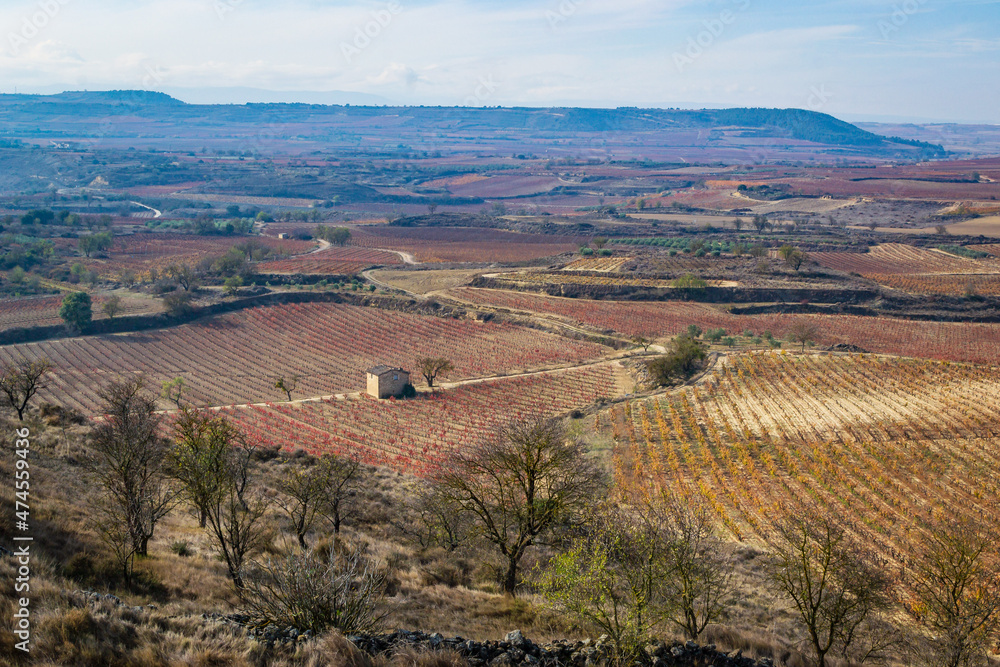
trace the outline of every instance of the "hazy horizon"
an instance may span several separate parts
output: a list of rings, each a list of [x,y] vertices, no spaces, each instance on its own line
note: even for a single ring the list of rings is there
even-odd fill
[[[1,92],[50,93],[66,90],[144,89],[161,91],[192,103],[296,102],[452,106],[547,106],[679,108],[756,107],[812,109],[854,122],[929,122],[1000,123],[1000,90],[987,84],[1000,78],[1000,42],[990,30],[1000,16],[1000,1],[962,0],[942,4],[924,0],[828,0],[802,7],[782,0],[576,0],[512,1],[499,7],[470,0],[390,0],[386,2],[351,2],[220,0],[149,0],[128,4],[115,0],[97,6],[75,0],[0,2],[0,26],[6,28],[0,58]]]

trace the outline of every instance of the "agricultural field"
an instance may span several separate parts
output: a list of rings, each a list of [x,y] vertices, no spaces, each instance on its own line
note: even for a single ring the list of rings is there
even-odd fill
[[[8,329],[60,325],[63,321],[58,314],[64,295],[47,296],[0,300],[0,331]],[[151,314],[162,311],[162,304],[156,300],[135,295],[123,295],[121,315]],[[92,297],[93,319],[97,320],[107,318],[101,309],[109,297],[102,295]]]
[[[1000,296],[1000,274],[994,275],[986,275],[966,274],[962,275],[908,274],[867,274],[866,277],[884,286],[918,294],[932,294],[948,296],[971,295]]]
[[[981,245],[975,245],[969,246],[972,250],[976,251],[985,252],[996,257],[1000,257],[1000,244],[983,244]]]
[[[532,271],[512,273],[492,274],[485,275],[488,278],[493,278],[507,283],[529,285],[583,285],[648,287],[655,288],[669,288],[673,285],[671,280],[641,278],[634,278],[618,275],[579,275]]]
[[[949,225],[947,230],[952,234],[979,235],[991,237],[1000,237],[1000,216],[996,215],[992,215]]]
[[[415,399],[379,401],[363,395],[294,404],[275,404],[224,408],[223,413],[239,425],[253,442],[278,445],[289,451],[300,449],[315,455],[331,454],[348,455],[368,463],[411,474],[425,475],[435,470],[450,453],[475,445],[505,421],[516,416],[538,414],[557,415],[623,394],[628,389],[620,379],[622,372],[613,362],[575,369],[471,383],[433,392],[421,392]]]
[[[897,568],[904,566],[907,555],[923,540],[928,521],[945,513],[981,521],[1000,520],[1000,413],[993,399],[1000,391],[996,368],[887,358],[870,355],[826,356],[765,353],[730,356],[698,386],[672,391],[660,397],[627,403],[599,416],[599,424],[615,436],[615,473],[626,488],[668,487],[686,497],[702,499],[735,538],[762,543],[771,535],[774,523],[789,515],[838,517],[860,543],[872,545]]]
[[[659,337],[678,335],[692,323],[704,329],[723,328],[734,336],[749,330],[758,336],[767,331],[779,338],[785,336],[796,323],[803,321],[815,324],[818,331],[817,344],[824,346],[843,344],[856,345],[873,352],[927,359],[991,364],[1000,363],[1000,324],[961,322],[929,322],[880,317],[864,317],[845,315],[788,315],[784,314],[734,315],[711,305],[687,302],[633,302],[563,298],[488,289],[458,288],[447,293],[464,302],[508,309],[554,315],[568,321],[629,336]]]
[[[413,228],[378,226],[366,226],[353,229],[352,245],[369,248],[394,250],[414,254],[418,262],[514,262],[527,261],[575,251],[583,244],[589,242],[591,238],[534,234],[525,234],[493,229],[447,227]]]
[[[623,265],[632,260],[632,257],[615,256],[610,257],[595,257],[597,258],[585,257],[574,260],[562,268],[563,271],[583,271],[606,272],[615,272],[620,270]]]
[[[22,357],[49,359],[56,367],[48,387],[39,394],[39,400],[56,402],[93,415],[101,405],[97,393],[101,384],[124,374],[143,373],[152,389],[175,377],[184,378],[185,400],[197,407],[252,403],[285,398],[274,386],[276,376],[299,377],[295,397],[311,397],[361,391],[365,388],[364,370],[379,363],[411,367],[418,356],[446,356],[456,365],[449,379],[489,376],[551,366],[567,365],[600,358],[607,349],[595,344],[573,341],[512,325],[455,320],[335,304],[299,304],[256,308],[163,330],[114,335],[62,339],[0,348],[0,364]]]
[[[314,275],[353,275],[366,268],[376,265],[395,265],[402,264],[402,260],[397,253],[353,247],[332,247],[320,251],[281,260],[263,262],[257,266],[259,273],[291,275],[297,274]]]
[[[81,263],[106,278],[118,279],[125,270],[131,270],[139,280],[147,279],[151,271],[159,272],[173,264],[184,264],[195,265],[203,259],[219,257],[243,239],[238,237],[210,237],[171,233],[141,234],[116,237],[114,246],[107,254],[106,258],[80,259]],[[315,242],[257,237],[266,247],[290,254],[305,253],[315,248]]]
[[[414,270],[391,269],[387,270],[376,270],[368,274],[379,282],[409,292],[417,294],[427,294],[441,290],[460,287],[467,284],[476,276],[480,274],[482,270],[454,269],[421,269]]]
[[[447,185],[447,190],[454,196],[488,198],[501,197],[505,198],[529,196],[548,192],[562,185],[559,178],[548,175],[535,175],[531,174],[517,175],[506,174],[474,179],[460,179]]]
[[[1000,295],[1000,260],[995,258],[977,259],[958,256],[941,250],[918,248],[906,245],[889,243],[875,246],[867,253],[811,253],[810,258],[827,268],[859,274],[884,286],[918,294],[960,295],[965,294]]]
[[[827,268],[864,275],[873,274],[883,275],[892,274],[1000,274],[1000,262],[993,260],[978,260],[957,256],[940,250],[919,248],[903,244],[887,243],[875,246],[867,253],[810,253],[810,258]]]

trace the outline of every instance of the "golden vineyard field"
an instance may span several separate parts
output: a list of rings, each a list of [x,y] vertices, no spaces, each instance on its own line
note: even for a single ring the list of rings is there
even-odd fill
[[[942,513],[995,522],[1000,518],[1000,412],[994,399],[1000,392],[997,369],[866,355],[817,356],[764,353],[732,356],[701,385],[618,406],[599,416],[599,424],[614,435],[616,476],[625,487],[635,490],[666,487],[685,497],[698,498],[715,510],[719,523],[740,540],[766,541],[775,523],[791,516],[828,515],[846,522],[860,543],[871,545],[898,566],[923,539],[929,520]]]
[[[632,259],[629,257],[599,257],[595,258],[581,258],[573,261],[566,265],[562,270],[567,271],[587,271],[610,272],[618,271],[620,267]]]

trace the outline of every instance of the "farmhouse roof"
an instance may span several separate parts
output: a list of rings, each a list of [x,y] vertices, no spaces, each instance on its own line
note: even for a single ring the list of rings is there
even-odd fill
[[[407,372],[400,368],[396,368],[384,365],[378,365],[368,369],[367,373],[376,376],[380,376],[389,372]]]

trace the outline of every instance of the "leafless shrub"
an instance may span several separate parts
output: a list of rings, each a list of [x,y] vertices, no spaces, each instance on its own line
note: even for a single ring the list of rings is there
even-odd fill
[[[330,549],[328,556],[322,557],[314,549],[251,563],[243,574],[242,601],[248,613],[259,622],[317,632],[333,628],[345,633],[362,633],[377,630],[385,616],[383,601],[388,572],[368,556],[362,547],[349,550]]]

